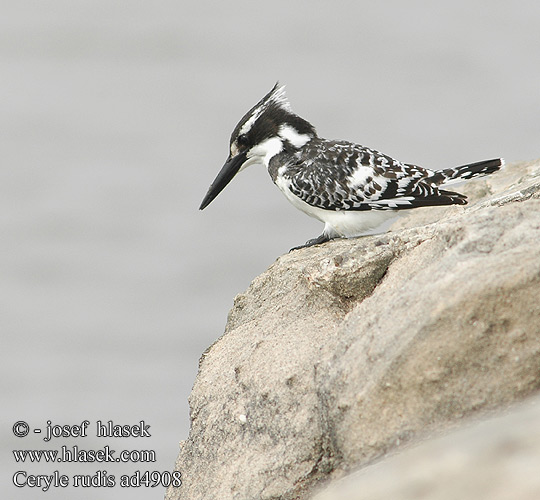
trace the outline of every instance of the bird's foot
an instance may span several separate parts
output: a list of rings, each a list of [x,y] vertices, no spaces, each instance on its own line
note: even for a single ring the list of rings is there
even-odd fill
[[[291,248],[289,252],[291,252],[294,250],[305,248],[324,243],[334,238],[331,238],[324,233],[319,236],[319,237],[312,239],[309,240],[303,245]]]

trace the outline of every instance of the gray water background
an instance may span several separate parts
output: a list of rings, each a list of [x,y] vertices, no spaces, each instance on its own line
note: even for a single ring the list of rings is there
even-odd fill
[[[187,400],[201,354],[222,332],[234,297],[281,254],[321,232],[321,225],[293,209],[261,168],[244,171],[203,213],[196,209],[227,155],[228,137],[236,123],[278,80],[285,84],[294,110],[317,126],[320,136],[357,141],[409,162],[437,169],[501,155],[511,161],[540,157],[540,3],[536,1],[454,1],[220,2],[73,0],[20,0],[0,3],[0,300],[2,418],[0,423],[2,498],[107,499],[162,498],[163,488],[54,489],[46,494],[36,488],[15,488],[10,481],[14,472],[90,474],[102,469],[117,476],[139,470],[172,470],[180,439],[186,439],[189,425]],[[155,449],[158,462],[151,464],[15,464],[11,449],[58,449],[63,444],[88,449]],[[56,424],[76,424],[90,419],[92,435],[83,439],[58,439],[48,445],[37,435],[17,439],[11,431],[14,421],[26,420],[32,428],[44,428],[47,419]],[[144,420],[151,425],[151,439],[96,439],[93,425],[99,419],[127,425]]]

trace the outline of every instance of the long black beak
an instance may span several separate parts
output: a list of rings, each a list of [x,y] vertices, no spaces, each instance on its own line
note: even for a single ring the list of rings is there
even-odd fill
[[[202,210],[209,205],[234,177],[239,172],[240,168],[247,158],[246,152],[242,152],[233,157],[228,159],[210,186],[198,210]]]

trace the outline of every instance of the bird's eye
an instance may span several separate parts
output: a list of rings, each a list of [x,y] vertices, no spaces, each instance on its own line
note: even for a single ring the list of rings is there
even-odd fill
[[[247,138],[246,134],[242,134],[238,136],[236,141],[239,147],[245,147],[247,144]]]

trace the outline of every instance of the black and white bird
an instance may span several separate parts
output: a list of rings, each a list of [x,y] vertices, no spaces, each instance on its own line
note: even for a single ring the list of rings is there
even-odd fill
[[[272,90],[242,118],[233,131],[230,140],[230,155],[210,187],[200,206],[201,210],[208,206],[238,172],[251,165],[260,164],[266,167],[273,181],[296,208],[325,223],[323,234],[296,248],[323,243],[331,239],[356,237],[373,231],[403,210],[426,206],[436,206],[468,203],[464,195],[440,188],[448,185],[495,172],[504,164],[503,160],[499,158],[436,171],[398,161],[373,149],[349,142],[323,139],[318,136],[313,125],[292,112],[283,88],[276,84]]]

